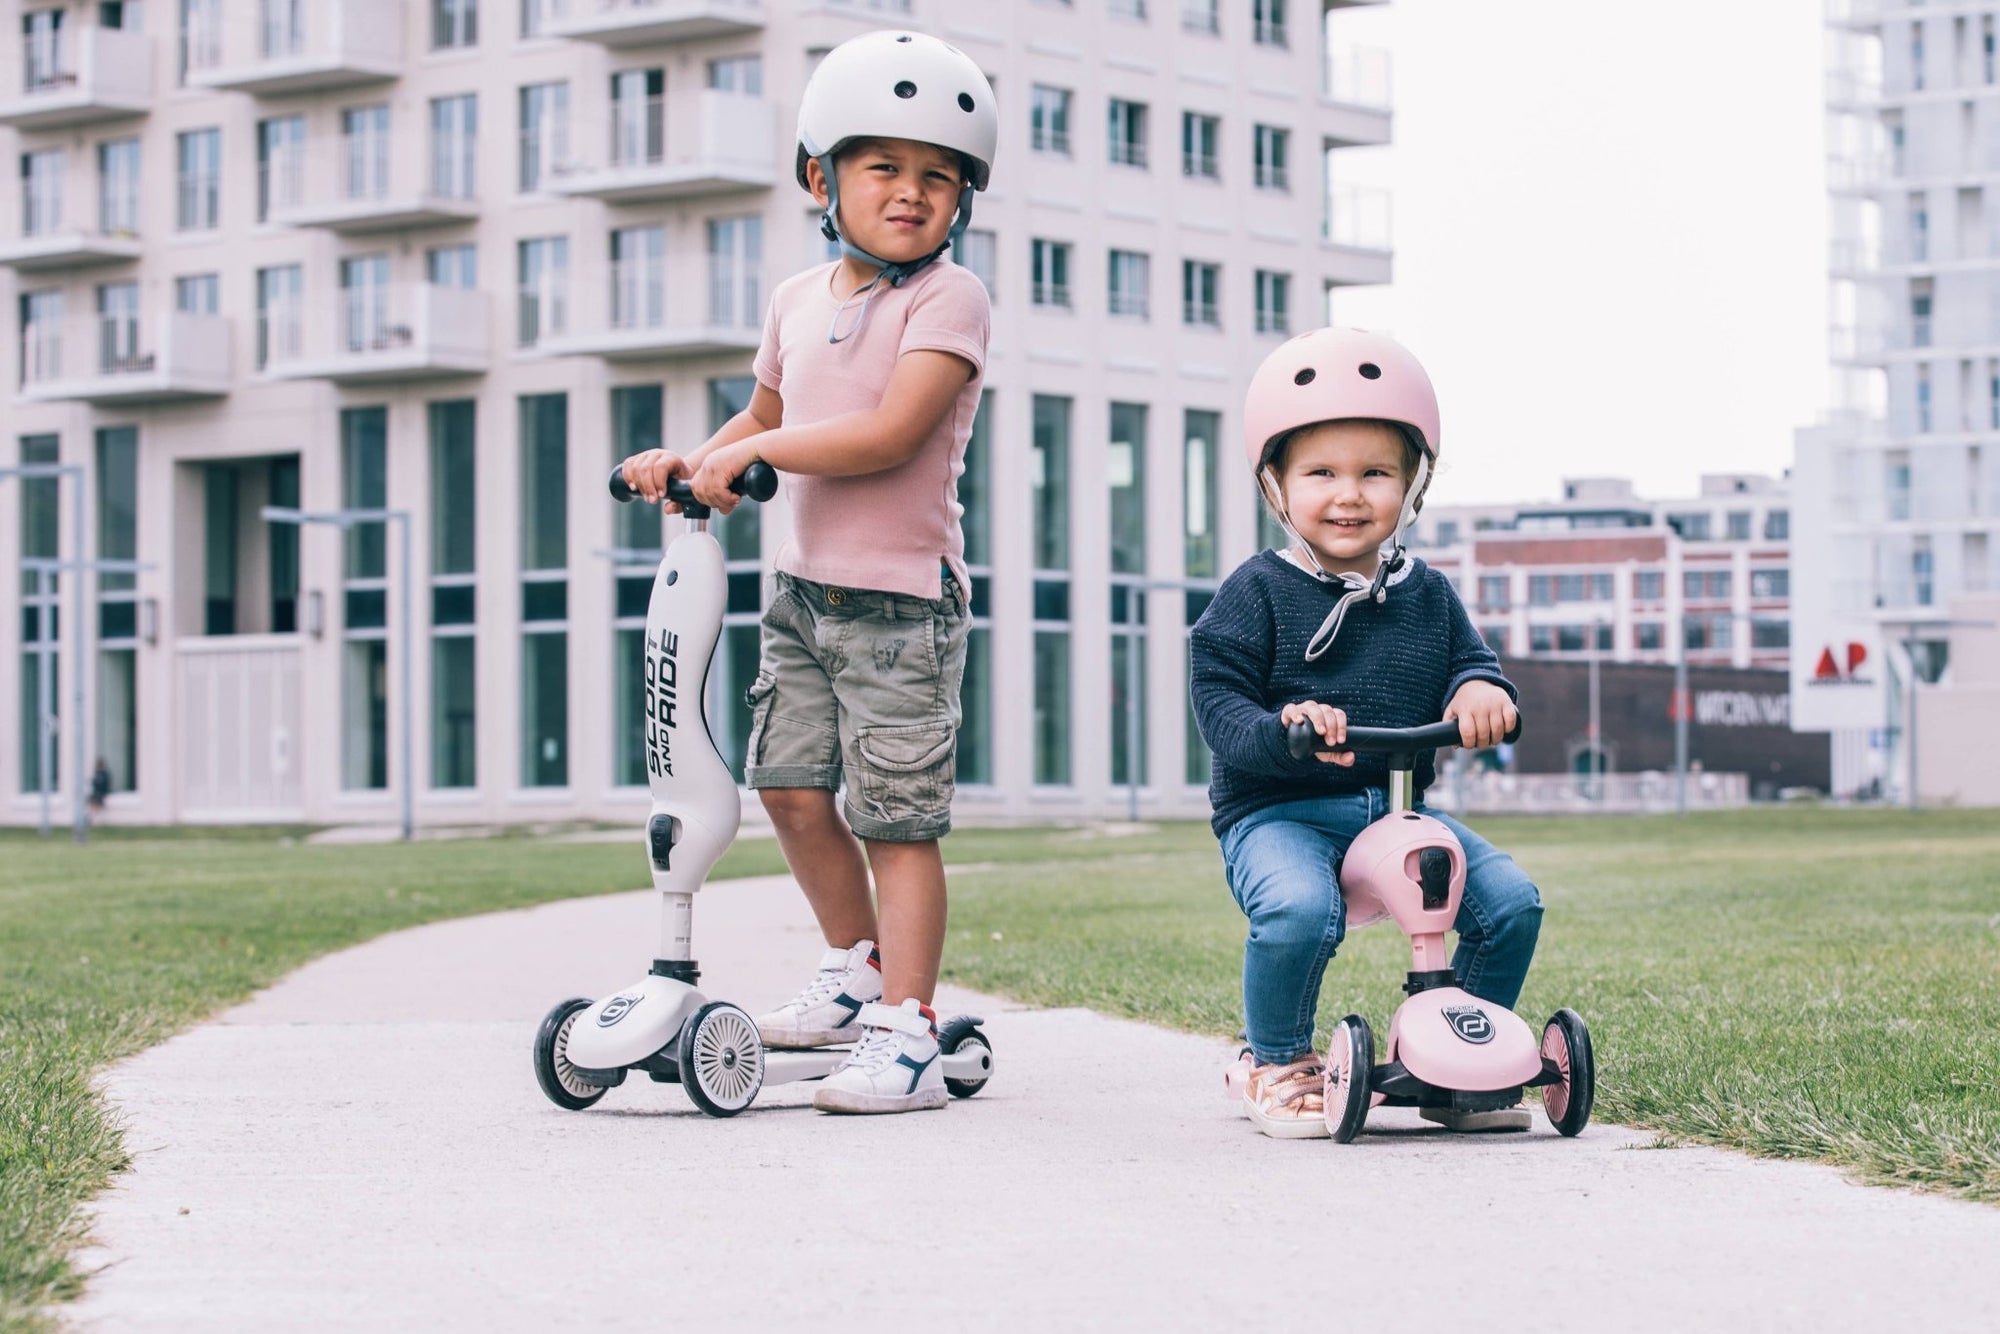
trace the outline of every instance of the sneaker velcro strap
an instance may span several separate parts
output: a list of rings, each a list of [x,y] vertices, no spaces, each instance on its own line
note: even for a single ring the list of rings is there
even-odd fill
[[[829,949],[823,956],[819,966],[819,971],[846,971],[849,960],[849,951],[838,949]]]
[[[861,1026],[885,1028],[913,1036],[928,1037],[932,1032],[930,1022],[920,1013],[877,1002],[871,1002],[862,1006],[856,1020]]]

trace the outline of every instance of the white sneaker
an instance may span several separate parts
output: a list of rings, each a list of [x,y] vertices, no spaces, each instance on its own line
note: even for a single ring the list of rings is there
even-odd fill
[[[814,1106],[825,1111],[851,1113],[889,1113],[945,1107],[948,1101],[935,1026],[935,1014],[912,997],[897,1008],[875,1002],[862,1007],[857,1022],[864,1028],[861,1041],[845,1062],[826,1078],[815,1094]]]
[[[849,950],[829,949],[821,960],[818,972],[799,995],[783,1006],[756,1019],[760,1037],[768,1048],[812,1048],[856,1041],[862,1036],[856,1017],[866,1004],[880,1000],[882,989],[879,954],[871,940],[862,940]]]

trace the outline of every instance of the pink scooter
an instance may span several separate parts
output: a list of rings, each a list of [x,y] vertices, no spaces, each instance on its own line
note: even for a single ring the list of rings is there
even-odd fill
[[[1462,900],[1466,869],[1463,848],[1447,826],[1413,810],[1415,761],[1420,751],[1461,744],[1458,723],[1448,721],[1405,730],[1348,726],[1343,750],[1385,754],[1390,772],[1390,811],[1355,837],[1339,872],[1348,931],[1392,916],[1411,941],[1414,959],[1404,989],[1409,994],[1391,1020],[1385,1064],[1375,1064],[1373,1035],[1365,1018],[1350,1013],[1335,1029],[1328,1054],[1324,1106],[1328,1127],[1335,1141],[1349,1143],[1360,1133],[1372,1106],[1411,1106],[1474,1113],[1514,1107],[1526,1087],[1541,1087],[1543,1106],[1554,1129],[1567,1138],[1583,1131],[1594,1098],[1594,1062],[1586,1023],[1573,1009],[1562,1008],[1544,1025],[1539,1044],[1526,1022],[1512,1012],[1461,990],[1444,945]],[[1297,723],[1288,728],[1288,747],[1297,759],[1327,748],[1310,723]]]

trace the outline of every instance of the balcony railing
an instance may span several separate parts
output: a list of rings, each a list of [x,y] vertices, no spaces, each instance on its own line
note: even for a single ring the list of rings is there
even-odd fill
[[[1207,35],[1218,35],[1220,31],[1217,0],[1183,0],[1181,7],[1181,26],[1183,31]]]
[[[276,95],[329,90],[394,79],[400,75],[403,14],[399,0],[264,0],[259,7],[211,6],[198,9],[187,33],[188,84],[195,86]]]
[[[141,242],[136,233],[128,231],[104,232],[58,226],[16,239],[0,239],[0,266],[10,267],[20,273],[38,273],[80,269],[137,261],[141,255]]]
[[[319,227],[347,235],[458,223],[476,218],[480,208],[471,193],[469,146],[443,162],[419,161],[417,153],[429,145],[397,142],[395,136],[366,133],[282,149],[265,164],[263,186],[268,221],[282,225]]]
[[[762,0],[571,0],[567,16],[549,18],[543,26],[543,35],[595,42],[613,48],[730,37],[761,29],[765,21]]]
[[[1393,249],[1392,230],[1393,197],[1387,189],[1357,185],[1334,185],[1328,192],[1322,234],[1324,240],[1337,247],[1386,253]]]
[[[1327,100],[1345,105],[1385,112],[1393,107],[1392,78],[1393,60],[1389,50],[1373,47],[1355,46],[1329,51],[1323,66],[1322,94]]]
[[[569,128],[569,143],[579,151],[569,160],[553,159],[543,174],[542,187],[553,193],[627,202],[689,198],[772,187],[778,179],[775,109],[762,98],[710,88],[694,92],[613,104],[593,128],[587,121]],[[545,135],[534,141],[533,148],[547,148]]]
[[[267,311],[260,334],[266,374],[277,379],[326,379],[347,383],[374,383],[482,373],[488,368],[491,337],[488,298],[481,291],[424,284],[395,284],[351,289],[322,302],[283,302]]]
[[[1031,296],[1032,305],[1070,309],[1072,304],[1070,289],[1066,283],[1037,282],[1032,285]]]
[[[114,29],[87,27],[63,34],[58,41],[28,43],[21,61],[10,68],[20,76],[17,86],[0,90],[0,123],[31,130],[58,129],[147,114],[152,100],[152,42],[145,34]]]
[[[224,395],[230,387],[229,323],[223,317],[164,310],[148,321],[134,315],[84,316],[51,325],[31,324],[23,328],[23,398],[32,401],[82,401],[104,403],[162,402]]]
[[[554,299],[562,299],[565,330],[543,330],[537,344],[542,350],[561,355],[598,355],[617,362],[749,354],[759,345],[762,310],[761,275],[722,257],[707,257],[706,282],[701,281],[694,258],[673,262],[663,256],[615,262],[606,270],[582,275],[576,309],[569,312],[566,299],[553,292],[522,293],[522,323],[538,318]]]

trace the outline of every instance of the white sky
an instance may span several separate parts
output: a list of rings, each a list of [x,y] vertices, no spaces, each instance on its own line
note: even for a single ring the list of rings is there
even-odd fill
[[[1793,457],[1792,430],[1817,418],[1827,401],[1822,4],[1817,0],[1538,0],[1394,0],[1387,8],[1335,14],[1332,39],[1394,51],[1394,146],[1337,153],[1334,167],[1349,179],[1394,189],[1395,283],[1388,289],[1340,289],[1333,302],[1335,322],[1392,331],[1424,359],[1440,392],[1444,462],[1432,499],[1447,504],[1554,498],[1564,476],[1629,475],[1644,496],[1692,495],[1702,471],[1783,471]]]

